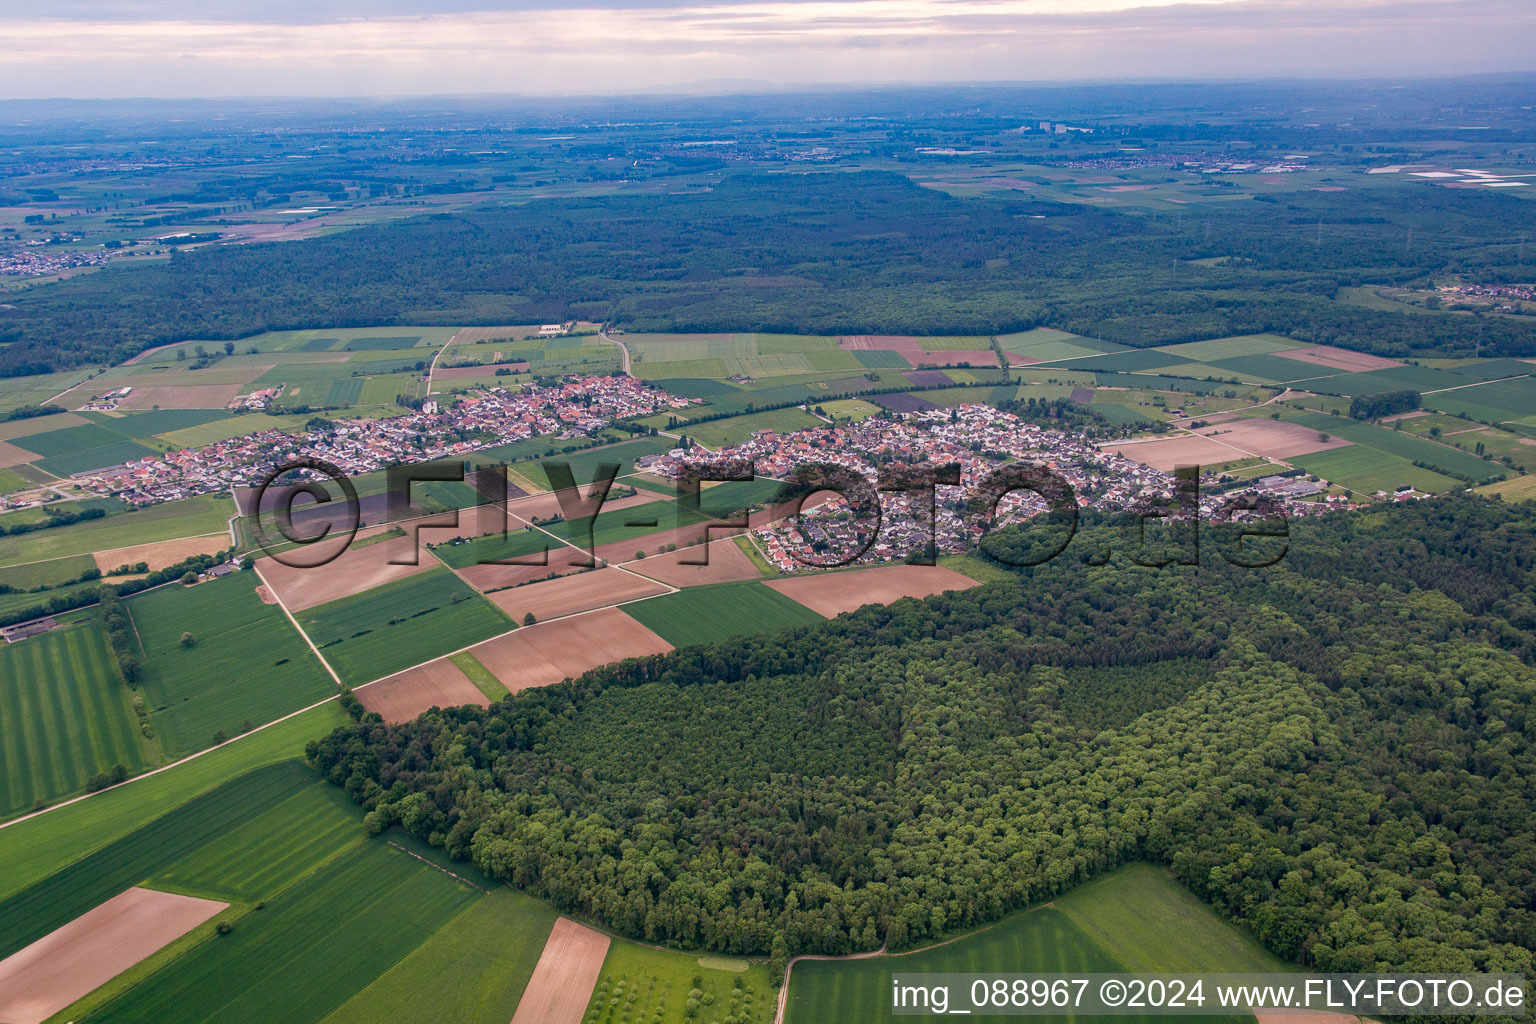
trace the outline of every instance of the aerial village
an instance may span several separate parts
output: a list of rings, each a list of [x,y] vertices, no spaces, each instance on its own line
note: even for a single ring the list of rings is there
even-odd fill
[[[971,503],[984,479],[1004,464],[1021,460],[1047,466],[1069,485],[1079,508],[1129,509],[1172,500],[1174,476],[1100,447],[1083,436],[1044,427],[977,402],[947,409],[877,415],[859,423],[842,423],[784,434],[763,429],[743,443],[712,451],[696,443],[637,460],[636,469],[676,481],[693,470],[746,458],[759,476],[785,480],[804,462],[830,463],[860,473],[875,484],[880,468],[957,465],[960,484],[938,486],[931,532],[926,502],[905,491],[881,492],[881,525],[866,547],[868,522],[841,496],[806,509],[806,515],[757,528],[753,537],[769,562],[782,573],[828,563],[825,551],[860,551],[859,561],[885,561],[927,551],[931,534],[939,552],[964,550],[991,530],[1045,510],[1045,499],[1023,489],[1007,493],[986,517],[976,515]],[[570,377],[552,386],[528,386],[516,393],[499,388],[477,389],[446,408],[431,400],[411,415],[373,420],[343,420],[297,435],[270,428],[201,448],[176,451],[79,476],[76,481],[94,493],[111,494],[135,507],[254,485],[277,467],[304,458],[324,461],[353,477],[394,465],[464,457],[503,444],[536,437],[591,438],[613,424],[696,403],[623,376]],[[1287,480],[1258,481],[1244,490],[1264,497],[1262,509],[1245,515],[1315,515],[1327,508]],[[1203,517],[1230,514],[1231,494],[1201,493],[1198,513]]]
[[[806,510],[796,521],[784,520],[756,529],[754,539],[771,564],[783,573],[833,562],[828,553],[862,551],[857,561],[877,562],[925,553],[931,537],[939,553],[965,550],[991,530],[1047,510],[1045,498],[1021,489],[1005,494],[988,520],[974,516],[968,506],[986,478],[1004,464],[1020,460],[1046,465],[1069,485],[1079,508],[1127,509],[1164,505],[1174,499],[1174,476],[1099,447],[1080,435],[1041,427],[988,405],[977,403],[954,408],[872,417],[860,423],[814,428],[783,435],[760,430],[748,442],[710,452],[697,447],[639,461],[651,472],[676,479],[701,466],[751,459],[757,475],[784,478],[805,462],[829,463],[861,473],[874,485],[882,466],[959,466],[959,485],[937,485],[931,531],[926,504],[909,491],[880,492],[880,528],[870,531],[871,519],[841,496]],[[1260,482],[1245,490],[1261,499],[1254,509],[1235,509],[1231,494],[1200,494],[1198,506],[1201,518],[1227,516],[1239,520],[1277,515],[1318,515],[1330,506],[1287,493],[1283,483]]]
[[[529,386],[514,393],[496,387],[462,397],[454,406],[443,408],[435,401],[425,402],[420,410],[398,418],[334,420],[327,427],[296,435],[270,428],[204,447],[147,457],[75,477],[75,482],[96,493],[113,495],[136,507],[250,485],[277,467],[301,457],[325,461],[351,477],[394,465],[468,456],[475,451],[543,435],[566,439],[593,435],[616,420],[636,418],[662,410],[685,407],[690,403],[628,377],[574,377],[550,387]]]

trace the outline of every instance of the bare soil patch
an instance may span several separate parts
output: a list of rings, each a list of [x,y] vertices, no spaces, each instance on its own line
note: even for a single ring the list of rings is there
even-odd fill
[[[411,548],[410,537],[398,537],[360,547],[353,545],[333,561],[311,568],[293,568],[266,556],[258,560],[257,567],[262,577],[291,612],[314,607],[428,570],[441,563],[422,545],[416,565],[391,565],[391,557],[404,557]],[[296,552],[296,557],[311,558],[311,551]]]
[[[473,344],[481,342],[506,339],[515,339],[536,334],[541,325],[534,324],[530,325],[521,325],[462,327],[457,330],[450,341],[451,345]]]
[[[243,389],[242,384],[205,384],[201,385],[176,385],[134,386],[130,394],[117,405],[118,410],[148,410],[157,406],[161,409],[220,409],[228,405]],[[251,367],[255,372],[248,378],[253,380],[270,367]],[[76,398],[83,404],[90,396],[82,391]]]
[[[1402,366],[1401,362],[1383,357],[1329,346],[1277,351],[1274,355],[1298,361],[1345,371],[1358,372]]]
[[[1203,466],[1229,462],[1248,457],[1246,453],[1217,440],[1185,434],[1150,441],[1125,443],[1109,446],[1105,449],[1160,470],[1172,472],[1177,467],[1195,465]]]
[[[131,565],[142,561],[148,563],[148,569],[152,572],[180,562],[193,555],[217,553],[231,547],[231,542],[227,532],[202,536],[176,539],[131,546],[92,553],[96,566],[105,573],[125,564]]]
[[[666,586],[610,566],[556,579],[528,584],[488,595],[490,600],[519,623],[530,611],[538,621],[614,605],[627,601],[669,592]]]
[[[631,657],[669,652],[673,646],[618,608],[606,608],[516,630],[471,648],[475,656],[512,692],[553,684],[580,675],[595,667]]]
[[[75,413],[58,413],[53,415],[32,417],[0,423],[0,440],[13,440],[20,437],[91,423],[92,421]]]
[[[766,585],[829,619],[870,603],[889,604],[903,597],[924,597],[950,590],[964,590],[978,585],[976,581],[953,570],[939,566],[896,565],[767,581]]]
[[[256,593],[259,600],[264,604],[273,605],[277,604],[277,599],[268,586],[261,584],[256,589]]]
[[[757,567],[732,539],[717,533],[712,535],[707,550],[699,545],[663,554],[651,555],[642,560],[629,562],[625,566],[631,570],[678,587],[683,587],[722,582],[756,579],[761,575]],[[683,559],[698,560],[707,557],[708,565],[684,564]]]
[[[555,923],[539,960],[514,1014],[511,1024],[580,1024],[598,980],[611,940],[605,935],[561,916]]]
[[[39,1024],[228,907],[225,903],[132,887],[0,962],[0,1020],[10,1024]]]
[[[432,371],[433,379],[457,379],[477,377],[488,374],[494,374],[497,370],[504,369],[514,373],[527,372],[530,364],[524,361],[483,364],[482,365],[439,368]]]
[[[354,693],[368,711],[379,713],[388,724],[396,724],[411,721],[432,707],[454,707],[470,704],[488,708],[489,700],[454,663],[445,657],[358,688]]]
[[[961,350],[953,349],[937,350],[914,349],[901,351],[901,355],[917,366],[928,364],[939,366],[959,366],[963,364],[972,367],[996,367],[1000,365],[996,353],[990,349],[976,350]]]
[[[456,571],[461,577],[481,592],[489,592],[579,572],[586,566],[587,555],[577,549],[562,545],[554,538],[550,538],[551,549],[547,552],[547,564],[494,564],[472,565]]]
[[[20,465],[40,459],[39,455],[23,449],[7,441],[0,441],[0,467],[8,467]]]
[[[1320,434],[1318,430],[1294,423],[1264,419],[1247,419],[1227,422],[1199,430],[1201,434],[1263,457],[1281,459],[1350,445],[1350,441],[1330,435],[1327,441],[1320,440]]]

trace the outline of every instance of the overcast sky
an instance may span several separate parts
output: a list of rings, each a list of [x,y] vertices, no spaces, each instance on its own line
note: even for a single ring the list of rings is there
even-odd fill
[[[724,79],[783,84],[1299,76],[1421,76],[1536,69],[1536,0],[702,0],[591,0],[558,6],[546,0],[230,0],[3,0],[0,4],[0,98],[289,95],[365,96],[490,92],[557,94],[613,93]]]

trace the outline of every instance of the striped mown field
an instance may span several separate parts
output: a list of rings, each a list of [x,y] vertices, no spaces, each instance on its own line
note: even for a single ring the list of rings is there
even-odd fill
[[[158,759],[154,744],[142,737],[129,702],[130,693],[123,682],[100,625],[91,621],[11,644],[0,645],[0,817],[30,809],[37,799],[51,800],[81,791],[90,777],[120,763],[132,773]]]

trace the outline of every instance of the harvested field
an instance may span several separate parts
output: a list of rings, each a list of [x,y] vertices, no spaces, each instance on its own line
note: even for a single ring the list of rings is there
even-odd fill
[[[556,921],[512,1020],[512,1024],[580,1024],[597,983],[611,941],[606,935],[562,917]]]
[[[36,460],[39,456],[32,452],[23,449],[7,441],[0,441],[0,467],[9,467],[24,464]]]
[[[586,566],[587,555],[575,548],[564,546],[555,547],[559,542],[550,537],[551,548],[547,556],[547,564],[540,565],[496,564],[476,564],[457,570],[459,576],[482,593],[486,593],[580,571]]]
[[[921,341],[914,336],[866,335],[847,335],[838,337],[837,344],[840,349],[853,351],[862,350],[893,350],[898,351],[921,348]]]
[[[523,628],[477,645],[471,651],[511,692],[558,683],[596,667],[631,657],[670,652],[673,646],[619,609],[609,608]]]
[[[1107,446],[1105,450],[1114,452],[1157,469],[1169,472],[1180,466],[1220,464],[1248,457],[1248,453],[1214,439],[1187,435],[1179,435],[1150,441],[1128,442]]]
[[[237,383],[232,384],[133,386],[132,392],[117,405],[119,410],[147,410],[157,406],[161,409],[222,409],[246,388]],[[252,380],[269,367],[253,367]],[[89,395],[82,391],[77,399],[82,405],[89,400]]]
[[[912,336],[848,335],[839,337],[837,343],[839,348],[846,351],[862,351],[885,350],[898,352],[912,364],[957,365],[963,362],[975,366],[999,366],[996,353],[989,349],[926,349],[924,338]]]
[[[1403,366],[1401,362],[1378,356],[1329,346],[1314,347],[1277,351],[1273,355],[1293,360],[1345,371],[1359,372]]]
[[[50,416],[34,417],[0,423],[0,440],[12,440],[19,437],[70,427],[87,425],[93,421],[74,413],[58,413]]]
[[[903,374],[910,383],[918,387],[946,387],[951,386],[956,382],[941,370],[913,370]]]
[[[767,586],[820,614],[829,618],[871,603],[887,604],[904,597],[925,597],[948,590],[962,590],[979,585],[976,581],[953,570],[940,566],[896,565],[767,581]]]
[[[139,888],[130,888],[0,962],[0,1020],[10,1024],[39,1024],[224,910],[228,904]]]
[[[1258,456],[1281,459],[1349,445],[1350,441],[1334,436],[1323,442],[1318,430],[1296,423],[1263,419],[1247,419],[1222,423],[1208,428],[1202,428],[1199,433]]]
[[[537,333],[541,325],[534,324],[530,325],[513,325],[482,327],[460,327],[451,338],[450,345],[464,345],[511,338],[519,338]]]
[[[146,562],[151,572],[176,564],[193,555],[217,553],[230,547],[231,541],[227,532],[204,536],[174,539],[96,552],[92,555],[97,567],[105,573],[122,565]]]
[[[530,612],[540,621],[609,606],[667,592],[667,587],[623,570],[609,567],[520,586],[488,595],[489,599],[519,623]]]
[[[701,559],[707,554],[701,545],[668,553],[649,556],[642,560],[627,563],[627,568],[674,586],[685,587],[758,578],[761,574],[750,558],[732,540],[719,534],[713,534],[707,552],[708,565],[683,564],[682,559]]]
[[[391,565],[388,560],[409,550],[411,542],[407,536],[358,547],[354,544],[332,562],[312,568],[292,568],[266,556],[258,560],[257,567],[263,579],[288,608],[294,612],[314,607],[434,568],[441,563],[422,545],[417,565]],[[303,555],[308,558],[311,552],[305,551]]]
[[[380,714],[388,724],[396,724],[411,721],[432,707],[453,707],[470,704],[488,708],[489,700],[455,664],[445,657],[358,688],[355,692],[365,709]]]
[[[989,349],[971,350],[938,350],[915,349],[904,350],[900,353],[914,365],[957,366],[964,364],[974,367],[996,367],[1000,365],[996,353]]]
[[[505,369],[512,373],[523,373],[528,372],[530,364],[525,361],[517,361],[468,366],[441,368],[432,371],[433,380],[471,378],[494,373],[499,370]]]

